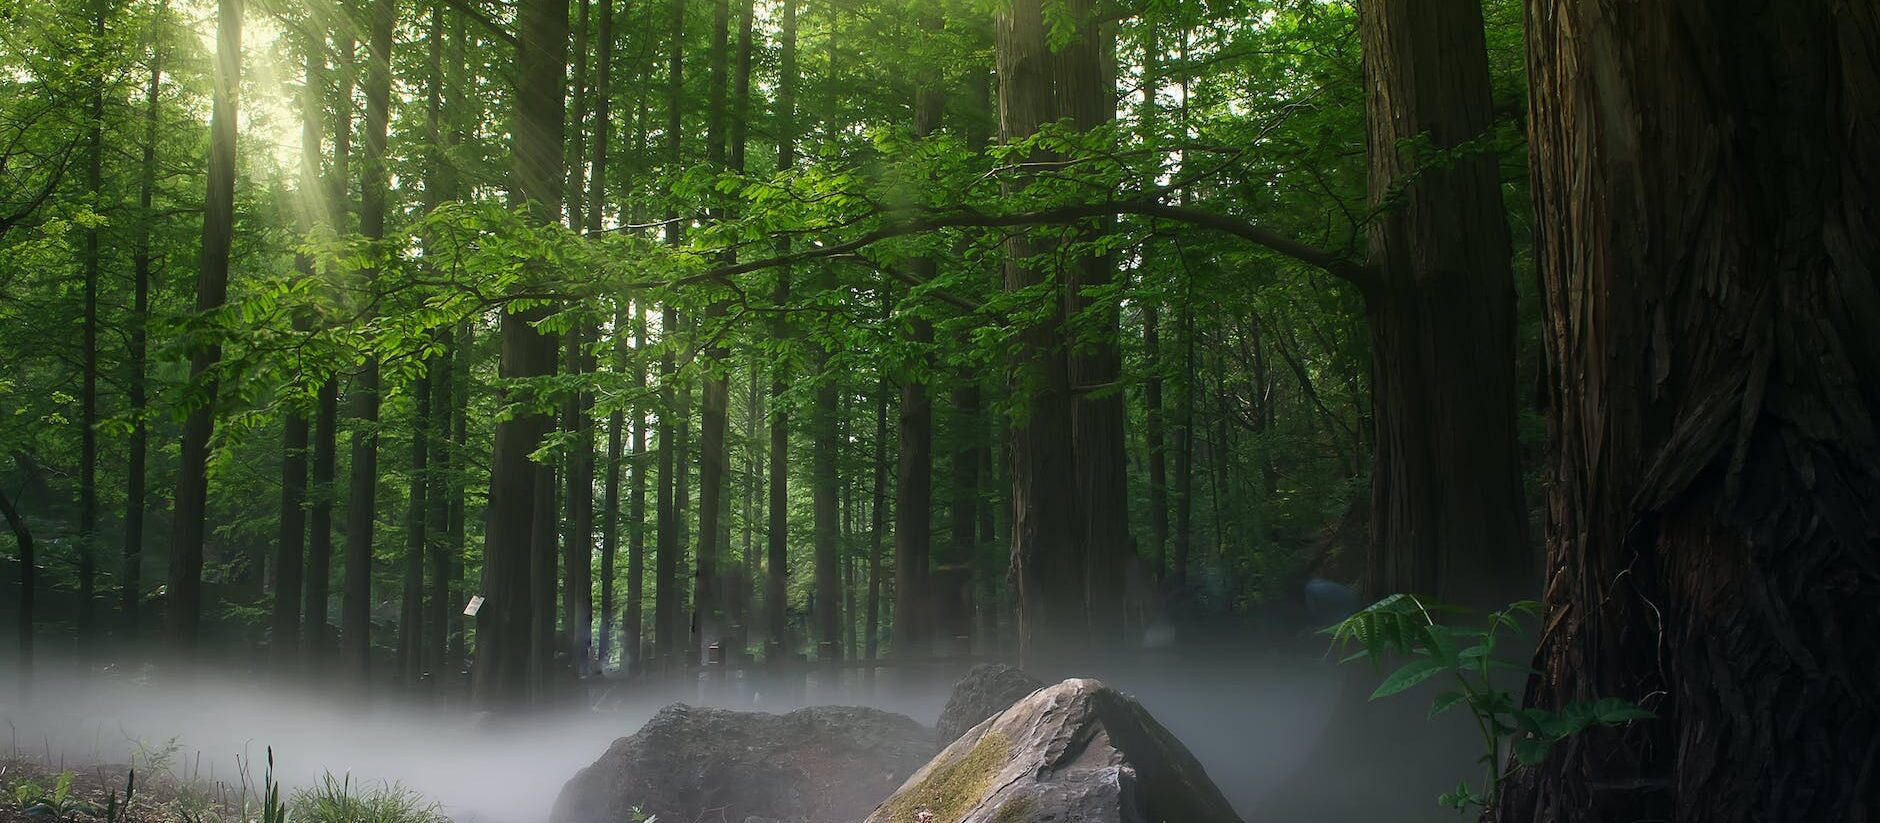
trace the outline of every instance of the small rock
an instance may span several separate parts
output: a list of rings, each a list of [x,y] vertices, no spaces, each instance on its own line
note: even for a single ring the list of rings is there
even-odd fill
[[[977,666],[956,684],[936,725],[937,738],[941,746],[947,745],[986,719],[997,714],[1046,685],[1041,681],[1020,669],[1008,665],[995,663]]]

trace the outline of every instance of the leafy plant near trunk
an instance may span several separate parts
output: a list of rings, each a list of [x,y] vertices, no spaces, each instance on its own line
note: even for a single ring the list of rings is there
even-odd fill
[[[1461,706],[1469,711],[1482,738],[1485,779],[1479,788],[1462,781],[1438,802],[1462,813],[1473,807],[1487,809],[1493,805],[1504,777],[1507,752],[1512,751],[1515,766],[1540,764],[1557,742],[1593,726],[1614,727],[1654,717],[1653,713],[1622,699],[1608,698],[1570,703],[1558,711],[1521,707],[1516,694],[1496,684],[1496,671],[1534,673],[1522,662],[1496,656],[1497,643],[1520,631],[1523,616],[1539,619],[1543,605],[1534,601],[1520,601],[1480,617],[1467,609],[1434,603],[1409,594],[1393,594],[1322,631],[1332,637],[1333,648],[1356,648],[1344,661],[1369,658],[1381,666],[1385,657],[1411,658],[1384,679],[1369,697],[1373,700],[1399,694],[1439,676],[1453,679],[1459,689],[1436,694],[1428,711],[1432,718]]]

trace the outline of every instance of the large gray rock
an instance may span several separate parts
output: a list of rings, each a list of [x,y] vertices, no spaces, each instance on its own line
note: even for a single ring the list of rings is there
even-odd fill
[[[636,809],[664,821],[771,819],[783,823],[848,823],[859,820],[934,753],[931,731],[905,716],[858,707],[815,707],[777,715],[673,704],[663,709],[633,735],[616,740],[601,758],[565,784],[550,816],[553,823],[629,823]]]
[[[944,747],[986,719],[1001,712],[1047,684],[1024,671],[1008,665],[995,663],[977,666],[956,684],[939,718],[936,729],[938,742]]]
[[[1187,749],[1133,700],[1093,679],[1074,679],[1037,691],[959,738],[915,774],[867,818],[867,823],[1206,823],[1240,823],[1239,818]]]

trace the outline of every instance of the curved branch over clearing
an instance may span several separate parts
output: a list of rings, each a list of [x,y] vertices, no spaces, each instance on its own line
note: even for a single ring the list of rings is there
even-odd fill
[[[1333,276],[1364,287],[1369,279],[1365,267],[1336,253],[1310,245],[1245,220],[1192,207],[1131,200],[1068,205],[1045,210],[1007,214],[986,214],[968,211],[927,214],[883,225],[848,241],[809,248],[793,253],[718,267],[677,280],[674,284],[682,285],[718,282],[739,274],[853,254],[882,240],[949,228],[992,228],[1067,223],[1114,215],[1136,215],[1181,222],[1226,233],[1295,260],[1320,268]]]

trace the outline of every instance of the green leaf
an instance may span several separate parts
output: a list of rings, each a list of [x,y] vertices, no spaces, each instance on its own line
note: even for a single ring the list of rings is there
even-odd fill
[[[1514,753],[1518,761],[1524,765],[1532,766],[1537,765],[1544,761],[1554,741],[1533,737],[1524,737],[1514,742]]]
[[[1409,689],[1445,670],[1444,666],[1438,661],[1426,658],[1412,661],[1397,670],[1383,681],[1369,697],[1373,700],[1400,693]]]
[[[1593,703],[1592,710],[1595,721],[1603,725],[1620,725],[1639,720],[1656,719],[1655,713],[1620,698],[1603,698]]]
[[[1468,696],[1464,693],[1451,691],[1439,694],[1432,702],[1429,712],[1429,717],[1434,718],[1444,713],[1455,706],[1467,700]]]

